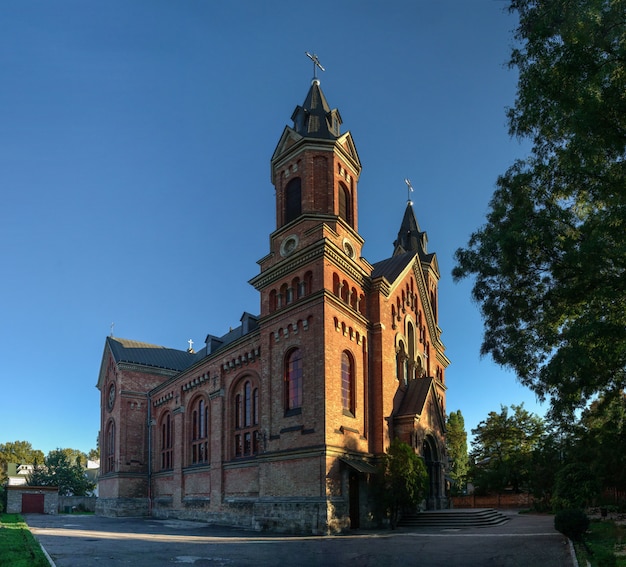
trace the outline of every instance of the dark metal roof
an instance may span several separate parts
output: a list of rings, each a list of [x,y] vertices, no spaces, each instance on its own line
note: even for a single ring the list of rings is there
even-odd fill
[[[433,382],[433,377],[426,377],[410,380],[397,413],[397,416],[408,415],[421,415],[431,386]]]
[[[291,117],[294,123],[294,130],[304,137],[320,138],[334,140],[340,136],[340,126],[342,122],[341,117],[337,109],[331,110],[321,89],[318,80],[313,80],[310,89],[302,106],[297,106]]]
[[[208,335],[205,342],[207,346],[196,352],[184,351],[132,340],[111,337],[107,337],[107,343],[112,352],[116,362],[123,362],[164,369],[180,372],[186,369],[203,358],[212,354],[236,340],[258,329],[258,316],[245,312],[241,319],[242,324],[220,337]]]
[[[427,255],[427,236],[425,232],[421,231],[415,215],[411,201],[409,201],[406,208],[398,235],[397,239],[394,243],[394,255],[401,254],[410,251],[419,252],[421,258]]]
[[[197,354],[141,342],[113,337],[107,337],[107,342],[117,363],[123,362],[177,371],[181,371],[187,368],[197,360]]]
[[[358,472],[363,473],[372,474],[376,474],[380,471],[373,465],[369,463],[362,460],[354,459],[346,457],[340,457],[340,461],[344,462],[344,463]]]
[[[394,282],[402,272],[414,259],[417,253],[416,251],[410,251],[402,254],[392,256],[392,257],[373,264],[373,271],[370,278],[375,279],[379,277],[385,277],[390,282]]]

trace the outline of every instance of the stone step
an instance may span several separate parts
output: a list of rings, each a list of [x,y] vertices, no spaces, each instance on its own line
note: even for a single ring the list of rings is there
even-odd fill
[[[405,513],[397,524],[401,527],[421,527],[444,528],[483,527],[496,526],[507,522],[509,518],[500,512],[492,508],[485,509],[458,509],[436,510],[413,513]]]

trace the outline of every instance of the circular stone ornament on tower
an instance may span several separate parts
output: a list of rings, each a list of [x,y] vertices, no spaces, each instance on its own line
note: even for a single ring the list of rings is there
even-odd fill
[[[299,239],[297,235],[293,234],[284,239],[280,247],[280,253],[282,257],[289,256],[297,247],[299,243]]]
[[[112,384],[109,389],[108,396],[108,408],[110,412],[113,408],[115,403],[116,391],[115,384]]]
[[[344,252],[348,257],[352,259],[355,257],[355,253],[354,248],[352,244],[349,240],[344,238],[342,245],[343,247]]]

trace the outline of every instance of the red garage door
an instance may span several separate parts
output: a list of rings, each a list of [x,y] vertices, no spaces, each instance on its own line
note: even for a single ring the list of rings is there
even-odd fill
[[[22,513],[37,513],[44,514],[44,494],[22,494]]]

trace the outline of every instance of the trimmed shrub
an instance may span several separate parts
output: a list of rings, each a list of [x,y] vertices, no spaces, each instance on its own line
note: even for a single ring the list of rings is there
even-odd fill
[[[575,541],[580,541],[589,527],[589,519],[586,514],[582,509],[564,509],[557,512],[555,516],[554,525],[555,529],[569,538]]]

